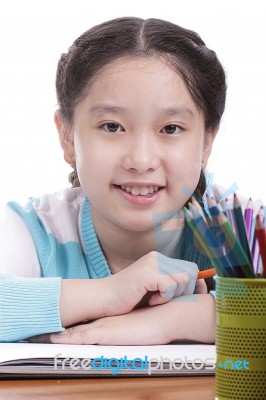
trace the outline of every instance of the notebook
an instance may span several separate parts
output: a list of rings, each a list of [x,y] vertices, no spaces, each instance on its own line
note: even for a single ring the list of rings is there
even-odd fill
[[[75,378],[96,377],[121,377],[125,376],[140,377],[191,375],[215,375],[216,354],[214,345],[196,344],[177,344],[146,346],[116,346],[82,345],[43,344],[20,342],[18,343],[0,343],[0,379],[34,378]]]

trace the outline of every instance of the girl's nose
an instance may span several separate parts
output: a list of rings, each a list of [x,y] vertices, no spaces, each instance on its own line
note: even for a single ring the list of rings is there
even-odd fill
[[[128,146],[123,158],[123,166],[125,169],[134,171],[142,174],[148,172],[155,170],[160,166],[160,160],[159,149],[154,142],[154,140],[150,140],[144,135],[140,135],[140,137],[133,139]]]

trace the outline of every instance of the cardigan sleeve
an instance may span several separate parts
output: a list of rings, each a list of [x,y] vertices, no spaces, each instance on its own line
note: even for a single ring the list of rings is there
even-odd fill
[[[33,240],[23,220],[15,213],[7,207],[5,216],[0,223],[0,342],[18,341],[34,335],[62,330],[59,311],[59,303],[61,284],[61,278],[42,278],[41,270],[37,254]]]
[[[52,332],[63,331],[60,320],[59,307],[59,302],[61,282],[61,278],[27,278],[4,274],[0,274],[0,342],[11,342],[25,339],[31,336]]]

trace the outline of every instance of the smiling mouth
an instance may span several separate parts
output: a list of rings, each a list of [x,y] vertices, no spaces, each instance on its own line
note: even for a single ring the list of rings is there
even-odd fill
[[[155,186],[139,187],[135,187],[120,185],[113,185],[115,186],[123,191],[133,195],[136,196],[143,196],[150,197],[156,193],[165,188],[162,186]]]

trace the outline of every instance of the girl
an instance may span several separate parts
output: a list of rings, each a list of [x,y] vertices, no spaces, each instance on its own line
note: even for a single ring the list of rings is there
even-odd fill
[[[162,344],[184,339],[205,342],[214,342],[214,315],[215,303],[204,282],[199,281],[196,290],[197,270],[211,267],[210,261],[199,251],[180,211],[193,194],[203,206],[206,184],[204,172],[225,106],[226,85],[224,71],[214,52],[208,49],[197,34],[168,22],[156,19],[120,18],[99,25],[82,34],[59,60],[56,82],[59,109],[54,115],[65,160],[74,168],[70,178],[73,187],[60,193],[45,195],[37,199],[31,198],[24,207],[14,202],[8,204],[5,220],[1,224],[0,278],[0,341],[15,341],[41,335],[30,340],[63,343],[122,345]]]

